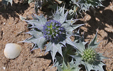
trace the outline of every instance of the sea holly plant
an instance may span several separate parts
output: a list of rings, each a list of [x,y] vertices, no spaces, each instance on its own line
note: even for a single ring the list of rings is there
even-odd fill
[[[84,11],[84,12],[88,11],[90,7],[94,8],[97,7],[101,7],[99,6],[105,7],[101,4],[103,3],[101,2],[105,0],[51,0],[51,2],[53,2],[59,6],[62,6],[62,3],[64,6],[64,3],[66,7],[64,8],[68,9],[70,14],[76,14],[77,16],[77,12]],[[45,1],[44,0],[44,2],[45,2]],[[47,1],[46,0],[46,2],[47,2]]]
[[[96,35],[92,41],[91,40],[90,45],[89,43],[87,47],[85,47],[85,46],[81,41],[78,43],[74,42],[75,46],[74,47],[77,51],[76,50],[76,55],[72,55],[70,56],[76,60],[76,64],[78,65],[82,65],[81,64],[85,66],[86,71],[95,70],[95,71],[99,70],[100,71],[104,71],[103,67],[105,64],[101,61],[104,59],[106,59],[106,57],[102,56],[102,54],[101,53],[97,53],[95,50],[95,48],[99,47],[98,46],[98,43],[96,42],[97,34]]]
[[[55,65],[57,67],[57,71],[79,71],[80,68],[77,66],[75,61],[71,60],[71,62],[67,62],[66,64],[63,60],[63,62],[60,66],[58,63]]]
[[[13,4],[13,0],[2,0],[2,4],[6,5],[11,4],[12,5]],[[23,3],[27,3],[25,2],[30,3],[36,0],[19,0],[22,1]]]
[[[70,44],[66,44],[66,46],[62,48],[62,52],[63,52],[63,57],[59,55],[56,56],[55,63],[54,63],[54,66],[56,66],[57,67],[58,71],[79,71],[82,68],[78,67],[77,63],[76,63],[75,59],[72,58],[70,55],[73,55],[76,54],[76,49],[75,48],[73,48],[74,45],[73,45],[73,39],[76,40],[74,42],[78,43],[80,39],[83,42],[83,45],[84,43],[87,43],[83,41],[83,37],[82,36],[80,36],[80,33],[79,30],[75,34],[74,33],[72,37],[73,37],[73,39],[70,39],[71,45]],[[72,64],[70,65],[70,63]]]
[[[64,9],[64,7],[60,7],[62,8],[58,8],[56,12],[53,14],[53,18],[48,20],[46,20],[48,19],[43,16],[45,15],[39,15],[41,16],[35,15],[33,16],[33,20],[24,20],[30,25],[32,26],[28,27],[32,29],[28,32],[27,33],[31,35],[32,35],[32,37],[23,41],[23,42],[27,42],[34,43],[34,47],[33,50],[38,48],[43,49],[45,45],[46,47],[46,51],[44,52],[46,52],[50,51],[52,58],[53,62],[54,61],[56,53],[58,52],[61,56],[63,56],[62,53],[62,47],[66,45],[66,43],[71,45],[73,43],[71,42],[70,41],[70,37],[73,33],[73,30],[83,25],[84,24],[72,24],[76,21],[75,19],[67,20],[67,18],[68,10],[65,14]]]
[[[102,1],[105,1],[103,0],[71,0],[73,4],[77,5],[78,6],[80,10],[85,11],[85,12],[89,10],[90,7],[95,8],[95,7],[104,6],[102,5]]]
[[[62,52],[63,52],[63,57],[60,56],[56,56],[56,60],[55,61],[57,63],[58,62],[59,64],[62,64],[64,60],[65,62],[70,62],[70,60],[72,60],[72,57],[70,55],[74,55],[76,51],[76,49],[73,48],[74,44],[73,44],[73,40],[74,40],[74,42],[78,43],[80,39],[81,40],[83,44],[86,44],[86,42],[84,42],[84,38],[83,35],[81,37],[79,32],[79,30],[75,34],[74,33],[72,37],[73,37],[73,39],[69,39],[70,42],[69,42],[70,44],[66,44],[66,46],[63,47],[62,49]],[[71,44],[71,45],[70,45]]]
[[[62,48],[63,58],[61,55],[57,55],[55,61],[54,66],[56,66],[56,64],[62,65],[64,61],[66,63],[71,61],[72,59],[73,58],[69,55],[74,55],[76,50],[71,46],[67,44],[65,45],[67,46]]]

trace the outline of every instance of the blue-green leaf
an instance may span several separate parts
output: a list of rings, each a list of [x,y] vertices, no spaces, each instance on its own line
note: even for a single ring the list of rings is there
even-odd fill
[[[38,38],[42,36],[43,36],[42,32],[34,30],[33,28],[32,31],[31,29],[28,33],[27,31],[26,33],[31,35],[36,38]]]
[[[47,44],[46,45],[46,52],[50,51],[51,53],[52,59],[54,63],[55,56],[57,52],[62,56],[63,56],[62,53],[62,46],[64,45],[60,44],[57,44],[50,42]]]
[[[64,11],[64,7],[59,8],[61,9],[57,9],[56,13],[52,16],[55,17],[53,19],[60,22],[61,24],[64,23],[64,22],[66,19],[68,12],[68,10],[65,14]]]
[[[8,5],[10,3],[12,6],[12,0],[2,0],[2,3],[6,5]]]
[[[71,25],[67,27],[65,27],[65,28],[67,32],[67,33],[72,35],[73,34],[73,30],[74,30],[83,25],[85,24],[77,24],[75,25]]]
[[[37,45],[39,49],[40,47],[41,51],[44,47],[45,42],[46,42],[48,41],[44,38],[42,33],[37,31],[32,31],[32,29],[29,33],[28,31],[29,34],[34,35],[32,37],[23,41],[24,42],[33,43]]]
[[[96,42],[97,36],[97,32],[95,36],[89,44],[88,47],[95,48],[97,48],[99,43]]]
[[[80,55],[79,54],[77,55],[69,55],[76,60],[76,65],[80,65],[82,61],[82,59]]]

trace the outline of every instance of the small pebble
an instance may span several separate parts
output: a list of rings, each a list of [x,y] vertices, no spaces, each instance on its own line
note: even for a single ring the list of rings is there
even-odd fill
[[[4,51],[4,53],[5,57],[9,59],[13,59],[17,57],[17,55],[18,57],[20,53],[22,48],[21,47],[21,46],[15,43],[9,43],[7,44],[6,45]]]
[[[7,68],[3,67],[4,70]]]
[[[5,25],[7,23],[2,23]]]

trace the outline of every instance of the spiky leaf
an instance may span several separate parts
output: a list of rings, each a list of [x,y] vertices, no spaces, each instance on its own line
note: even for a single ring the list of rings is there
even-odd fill
[[[56,44],[49,42],[50,43],[46,44],[46,52],[49,51],[51,52],[52,60],[56,59],[55,58],[55,56],[57,52],[62,55],[62,46],[64,46],[60,44]]]

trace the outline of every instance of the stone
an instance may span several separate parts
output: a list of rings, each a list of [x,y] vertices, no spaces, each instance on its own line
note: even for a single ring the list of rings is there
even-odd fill
[[[19,56],[20,53],[22,49],[21,46],[15,43],[7,43],[5,47],[4,52],[5,57],[9,59],[13,59]]]

